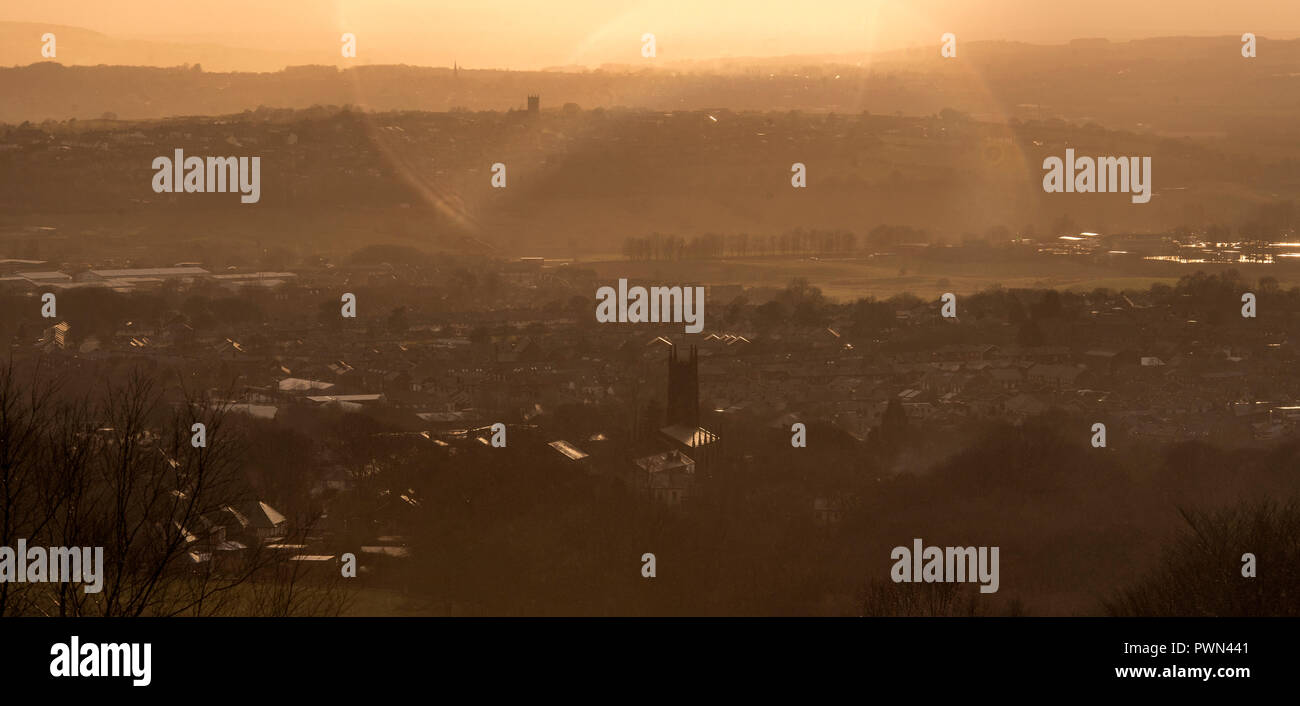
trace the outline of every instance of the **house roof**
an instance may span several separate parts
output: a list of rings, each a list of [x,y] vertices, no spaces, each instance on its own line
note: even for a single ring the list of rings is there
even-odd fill
[[[561,454],[572,460],[580,460],[590,455],[582,451],[568,442],[563,440],[556,440],[558,441],[549,442],[548,446],[554,449]]]
[[[665,427],[660,429],[660,433],[679,443],[691,448],[697,448],[717,441],[719,437],[705,428],[679,424]]]
[[[58,271],[30,271],[16,273],[21,277],[28,280],[37,281],[60,280],[70,280],[71,276],[65,273]]]
[[[247,528],[250,524],[250,520],[240,511],[229,505],[225,505],[216,512],[220,515],[224,515],[243,528]],[[227,525],[232,523],[220,521],[225,518],[219,518],[218,523]]]
[[[264,502],[256,501],[242,507],[244,516],[248,519],[252,526],[259,529],[268,528],[276,528],[287,522],[286,517]]]
[[[341,403],[352,402],[356,403],[377,401],[382,398],[382,394],[373,394],[329,395],[321,396],[307,396],[306,399],[312,402],[321,403],[339,402]]]
[[[199,267],[172,267],[166,268],[117,269],[89,270],[93,274],[104,278],[137,277],[196,276],[211,274],[206,270]]]
[[[668,451],[640,458],[634,460],[635,464],[650,474],[657,474],[676,471],[682,471],[693,466],[694,462],[691,458],[678,452]]]

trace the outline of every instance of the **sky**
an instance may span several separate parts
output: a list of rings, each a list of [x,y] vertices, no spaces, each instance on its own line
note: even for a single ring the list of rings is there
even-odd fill
[[[0,5],[0,21],[42,23],[84,28],[119,38],[169,42],[209,42],[237,48],[320,53],[322,64],[337,58],[341,32],[355,33],[360,63],[402,63],[441,66],[456,62],[474,68],[534,69],[554,66],[641,62],[641,35],[655,33],[658,59],[665,61],[735,57],[867,52],[938,43],[939,34],[953,31],[960,41],[1005,39],[1038,43],[1059,43],[1081,37],[1104,37],[1114,40],[1176,35],[1219,36],[1251,32],[1274,39],[1300,38],[1300,3],[1295,0],[1095,0],[1077,3],[1032,0],[555,0],[216,0],[10,0]]]

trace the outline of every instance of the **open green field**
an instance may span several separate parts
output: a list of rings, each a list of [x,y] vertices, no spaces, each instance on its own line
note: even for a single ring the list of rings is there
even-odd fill
[[[1045,256],[1029,261],[1002,263],[974,262],[946,262],[902,256],[874,258],[757,257],[675,261],[635,262],[611,257],[580,263],[595,270],[602,279],[642,278],[667,282],[682,281],[713,285],[736,284],[752,287],[784,287],[794,278],[803,277],[829,297],[846,302],[869,296],[884,298],[906,292],[925,298],[936,297],[945,292],[969,294],[998,284],[1005,288],[1048,288],[1087,291],[1102,287],[1114,290],[1145,289],[1157,282],[1172,285],[1181,277],[1202,270],[1213,273],[1229,266],[1212,264],[1190,265],[1164,262],[1128,263],[1121,268],[1100,264],[1085,264],[1071,258]],[[1233,266],[1247,279],[1275,276],[1283,287],[1300,286],[1300,274],[1290,268],[1253,264]]]

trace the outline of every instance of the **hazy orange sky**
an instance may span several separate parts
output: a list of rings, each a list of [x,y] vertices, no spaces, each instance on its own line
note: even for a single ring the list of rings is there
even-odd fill
[[[960,40],[1004,39],[1053,44],[1084,36],[1120,39],[1178,35],[1239,35],[1246,30],[1271,39],[1300,37],[1300,3],[1295,0],[1095,0],[1075,4],[1045,0],[557,0],[551,3],[534,0],[71,0],[7,1],[0,8],[0,21],[43,23],[80,27],[119,38],[184,43],[199,41],[260,50],[281,50],[310,58],[319,50],[319,63],[339,63],[339,35],[345,31],[358,35],[358,63],[460,64],[485,68],[539,68],[566,64],[638,63],[641,34],[656,33],[660,61],[722,57],[863,52],[938,42],[938,34],[954,31]]]

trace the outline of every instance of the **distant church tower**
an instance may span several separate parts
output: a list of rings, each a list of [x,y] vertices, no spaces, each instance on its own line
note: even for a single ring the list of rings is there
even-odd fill
[[[683,361],[678,359],[676,347],[670,348],[668,363],[668,396],[666,410],[666,426],[685,425],[696,429],[699,425],[698,355],[696,346],[692,345],[689,352],[689,358]]]
[[[540,104],[540,97],[537,95],[529,95],[527,98],[527,111],[531,114],[536,114],[539,112]]]

